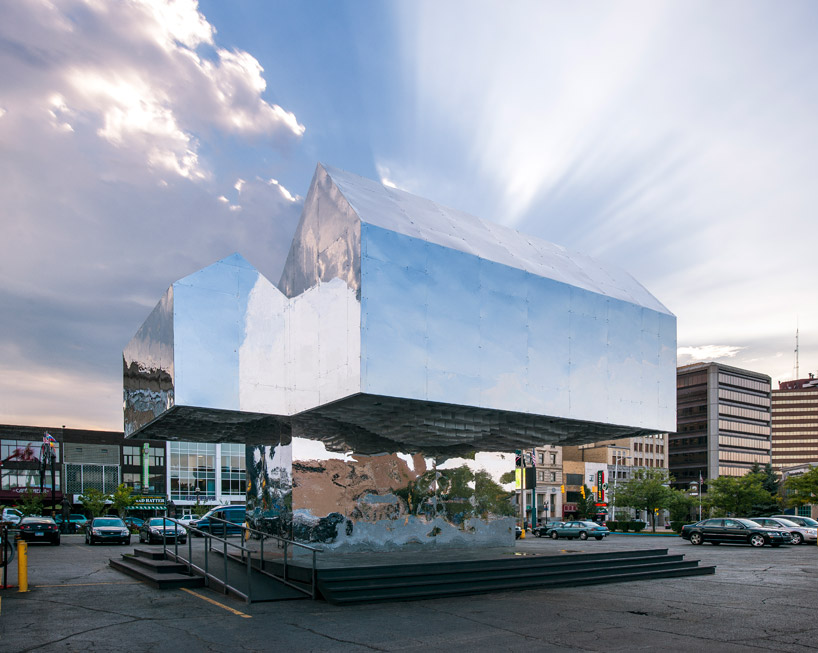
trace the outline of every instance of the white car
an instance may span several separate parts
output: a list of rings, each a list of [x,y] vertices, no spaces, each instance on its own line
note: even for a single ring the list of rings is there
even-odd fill
[[[23,516],[22,512],[14,508],[2,508],[2,517],[0,521],[13,523],[14,524],[19,524]]]
[[[818,529],[800,525],[796,523],[788,518],[780,517],[761,517],[757,518],[752,518],[752,520],[767,528],[772,528],[785,529],[790,533],[792,540],[792,544],[797,545],[805,542],[816,542],[818,539]]]

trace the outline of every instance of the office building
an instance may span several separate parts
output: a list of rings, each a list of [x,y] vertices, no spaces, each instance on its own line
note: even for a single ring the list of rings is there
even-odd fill
[[[811,373],[808,379],[781,382],[778,389],[772,391],[772,463],[775,470],[780,472],[785,468],[818,463],[818,381]]]
[[[675,487],[686,489],[691,483],[723,476],[743,476],[756,464],[764,466],[771,461],[771,378],[766,375],[713,362],[706,362],[679,367],[677,371],[677,432],[669,437],[669,471],[675,477]]]

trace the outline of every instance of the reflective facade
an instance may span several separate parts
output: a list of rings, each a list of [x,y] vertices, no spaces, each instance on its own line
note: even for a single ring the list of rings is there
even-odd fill
[[[344,517],[343,535],[331,536],[338,546],[387,546],[439,529],[440,540],[457,541],[458,530],[491,540],[495,521],[505,537],[514,537],[507,518],[495,503],[488,513],[482,507],[487,486],[480,466],[440,477],[440,470],[458,460],[475,461],[477,454],[552,444],[574,444],[672,429],[675,415],[675,317],[628,274],[554,245],[348,173],[318,165],[279,285],[273,285],[237,254],[174,283],[124,352],[125,434],[168,439],[248,443],[248,504],[262,518],[286,517],[284,526],[309,539],[297,524]],[[405,530],[384,539],[366,535],[369,523],[386,532],[400,522]],[[455,501],[471,505],[459,513],[438,509]],[[326,478],[353,478],[344,490]],[[487,527],[461,526],[471,519],[482,519]],[[457,496],[440,488],[454,482]],[[306,488],[325,486],[319,496]],[[500,474],[486,474],[496,484]]]

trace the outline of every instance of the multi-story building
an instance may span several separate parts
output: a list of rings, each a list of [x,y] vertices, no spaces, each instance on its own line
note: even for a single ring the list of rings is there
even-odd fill
[[[611,500],[618,484],[625,482],[631,478],[634,470],[642,467],[649,468],[667,468],[668,434],[661,433],[636,437],[602,441],[590,444],[563,448],[564,460],[585,463],[585,484],[596,492],[600,510],[598,517],[613,518],[614,505]],[[603,485],[600,486],[598,472],[602,471]]]
[[[755,463],[763,466],[770,462],[771,434],[770,417],[771,395],[771,378],[766,375],[713,362],[683,366],[677,369],[677,432],[671,435],[669,441],[669,471],[675,477],[675,487],[688,488],[690,483],[724,476],[741,476],[747,473]]]
[[[57,504],[61,503],[64,495],[74,506],[88,489],[94,488],[109,494],[121,483],[134,488],[137,501],[135,508],[146,510],[164,510],[169,497],[179,506],[201,504],[244,504],[246,481],[245,448],[244,444],[215,444],[126,440],[122,432],[43,427],[0,425],[0,460],[4,461],[0,478],[0,503],[16,504],[24,492],[40,490],[40,452],[44,433],[49,432],[55,439],[55,478],[54,497]],[[51,470],[44,477],[44,498],[51,498]]]
[[[558,520],[562,519],[563,494],[559,491],[563,481],[562,464],[562,447],[551,445],[546,447],[536,448],[535,453],[536,489],[537,523],[542,523],[551,520]]]
[[[784,468],[818,463],[818,381],[812,373],[808,379],[781,382],[778,389],[772,391],[772,465],[776,471],[781,472]]]

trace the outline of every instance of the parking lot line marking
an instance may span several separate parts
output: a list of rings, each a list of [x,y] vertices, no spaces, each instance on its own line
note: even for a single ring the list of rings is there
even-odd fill
[[[41,588],[69,587],[80,586],[112,585],[140,584],[140,581],[123,581],[121,582],[109,582],[87,583],[78,583],[56,584],[37,584],[36,587]]]
[[[233,608],[225,605],[210,598],[202,595],[189,589],[185,588],[180,588],[181,590],[212,604],[222,608],[238,616],[245,618],[252,618],[252,616],[244,613]]]

